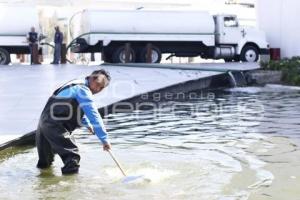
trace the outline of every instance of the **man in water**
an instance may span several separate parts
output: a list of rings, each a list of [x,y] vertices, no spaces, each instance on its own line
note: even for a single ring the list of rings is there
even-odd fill
[[[67,83],[57,89],[49,99],[41,115],[38,126],[36,136],[36,142],[39,158],[37,165],[38,168],[49,168],[54,159],[54,153],[57,153],[61,158],[65,166],[61,169],[63,174],[70,174],[77,173],[79,169],[80,156],[78,152],[78,148],[71,136],[72,131],[81,126],[87,127],[91,132],[96,134],[103,144],[103,150],[107,151],[111,149],[111,145],[108,141],[108,137],[101,117],[93,100],[93,94],[96,94],[102,91],[110,83],[110,75],[103,69],[97,70],[83,80],[74,80]]]

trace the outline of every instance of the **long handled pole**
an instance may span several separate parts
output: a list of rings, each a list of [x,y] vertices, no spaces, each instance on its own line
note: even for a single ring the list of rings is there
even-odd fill
[[[122,173],[125,177],[127,176],[124,170],[122,169],[121,165],[118,161],[114,155],[111,150],[108,150],[108,152],[118,167]]]

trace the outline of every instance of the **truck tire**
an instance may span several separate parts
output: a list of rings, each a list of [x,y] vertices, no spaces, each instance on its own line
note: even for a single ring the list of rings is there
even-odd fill
[[[106,63],[112,63],[113,62],[112,59],[112,54],[108,52],[102,53],[104,54],[103,57],[104,55],[103,61]]]
[[[160,63],[162,56],[161,52],[159,48],[155,46],[152,46],[152,58],[151,63]],[[139,62],[146,63],[147,61],[147,48],[143,48],[140,53],[139,56]]]
[[[112,58],[113,63],[125,63],[125,46],[120,46],[120,47],[116,49],[113,53]],[[131,47],[129,51],[130,51],[129,61],[130,63],[134,63],[136,58],[136,56],[135,52]]]
[[[257,62],[259,58],[259,52],[257,48],[253,46],[249,45],[245,46],[242,50],[240,60],[243,62]]]
[[[11,62],[10,57],[10,55],[8,51],[2,48],[0,48],[0,65],[6,65],[10,63]]]

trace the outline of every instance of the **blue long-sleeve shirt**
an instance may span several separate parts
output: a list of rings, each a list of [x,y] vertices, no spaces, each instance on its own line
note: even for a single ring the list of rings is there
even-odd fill
[[[60,98],[75,98],[79,104],[80,108],[84,111],[84,116],[82,120],[82,126],[92,126],[96,135],[100,139],[102,143],[107,143],[108,139],[108,135],[104,125],[102,119],[94,102],[92,93],[88,86],[88,80],[74,80],[73,83],[80,83],[82,84],[75,85],[59,92],[56,96]]]

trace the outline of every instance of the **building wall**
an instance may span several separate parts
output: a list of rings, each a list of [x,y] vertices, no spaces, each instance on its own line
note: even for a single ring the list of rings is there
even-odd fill
[[[281,57],[287,57],[300,56],[300,8],[300,0],[257,0],[256,4],[257,8],[257,21],[258,27],[266,32],[267,38],[271,48],[281,48]]]

